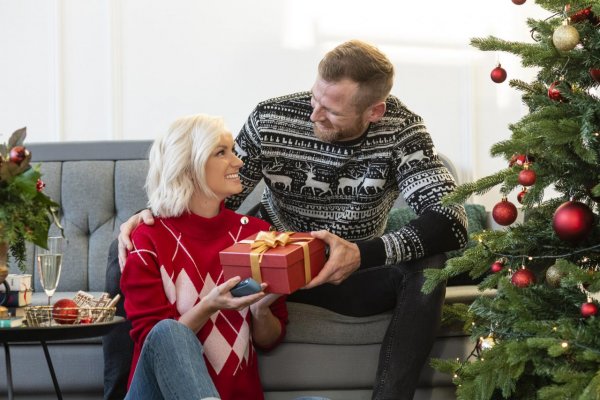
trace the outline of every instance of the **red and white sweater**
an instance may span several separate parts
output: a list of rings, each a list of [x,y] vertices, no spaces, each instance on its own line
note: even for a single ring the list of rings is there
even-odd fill
[[[121,287],[125,300],[125,309],[132,326],[130,334],[134,342],[134,351],[129,382],[132,378],[145,338],[155,324],[164,319],[178,319],[216,286],[224,282],[222,267],[219,258],[219,251],[260,230],[268,230],[270,225],[259,219],[240,215],[222,207],[219,215],[213,218],[205,218],[189,213],[176,218],[156,218],[154,226],[140,225],[132,234],[133,249],[129,254],[121,277]],[[248,307],[242,311],[222,310],[212,315],[196,335],[203,345],[206,363],[212,379],[222,399],[263,399],[256,354],[252,344],[250,311]],[[273,314],[281,321],[282,331],[278,342],[284,337],[287,318],[285,300],[282,296],[271,307]]]

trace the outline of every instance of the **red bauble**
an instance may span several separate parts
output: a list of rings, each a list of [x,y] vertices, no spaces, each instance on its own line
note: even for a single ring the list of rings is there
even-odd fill
[[[525,169],[521,171],[520,172],[518,176],[518,181],[521,185],[526,186],[531,186],[535,183],[536,179],[536,174],[533,170],[529,169]]]
[[[600,69],[598,68],[591,68],[589,71],[590,76],[597,82],[600,83]]]
[[[517,199],[520,204],[523,204],[523,200],[525,195],[527,192],[526,188],[522,188],[524,189],[517,195]]]
[[[503,200],[495,205],[492,211],[492,216],[495,222],[501,225],[506,226],[512,224],[516,220],[518,213],[516,206],[512,203],[508,201],[504,198]]]
[[[553,219],[553,228],[559,238],[564,241],[571,242],[577,242],[586,238],[590,233],[593,227],[594,221],[594,215],[588,206],[582,203],[574,201],[569,201],[564,203],[556,209]]]
[[[513,3],[517,5],[521,5],[525,3],[527,1],[525,0],[512,0]]]
[[[504,266],[504,264],[500,261],[496,261],[491,265],[490,269],[492,273],[497,273],[503,270]]]
[[[61,299],[56,302],[53,307],[52,312],[52,318],[59,324],[74,324],[77,320],[79,313],[79,307],[73,300],[69,299]]]
[[[586,318],[594,316],[598,313],[598,307],[595,303],[591,302],[587,302],[582,304],[580,308],[581,314],[584,318]]]
[[[500,83],[504,82],[507,76],[507,75],[506,71],[502,68],[500,64],[498,64],[498,66],[492,70],[490,76],[492,80],[496,83]]]
[[[528,287],[536,282],[535,274],[530,270],[525,268],[521,268],[515,272],[512,276],[511,281],[513,285],[522,288]]]
[[[9,156],[9,160],[14,163],[16,164],[20,164],[29,154],[29,152],[25,147],[21,146],[14,146],[10,151]]]

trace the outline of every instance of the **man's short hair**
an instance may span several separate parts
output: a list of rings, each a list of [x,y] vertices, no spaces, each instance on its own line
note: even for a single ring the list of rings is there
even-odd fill
[[[328,52],[320,62],[318,68],[319,78],[329,82],[337,82],[344,79],[349,79],[359,84],[359,98],[353,100],[359,108],[364,108],[376,102],[385,100],[391,91],[394,75],[394,68],[387,56],[374,46],[365,42],[357,40],[351,40],[340,45]]]
[[[205,170],[206,162],[218,145],[222,135],[229,132],[226,128],[222,118],[201,114],[197,114],[180,118],[174,122],[166,133],[158,137],[153,144],[149,156],[149,169],[145,186],[149,201],[148,205],[154,214],[166,217],[177,217],[188,211],[193,194],[198,190],[209,196],[216,196],[212,190],[207,187]]]

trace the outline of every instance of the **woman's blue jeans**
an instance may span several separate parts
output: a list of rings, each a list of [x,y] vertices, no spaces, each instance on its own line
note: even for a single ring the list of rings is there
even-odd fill
[[[219,398],[218,393],[211,379],[204,360],[202,345],[193,332],[184,325],[168,318],[161,321],[151,330],[146,339],[128,392],[125,399],[130,400],[195,400],[215,398]],[[321,397],[301,397],[296,400],[329,400]],[[248,399],[253,399],[252,394],[249,394]]]
[[[155,325],[146,338],[129,390],[125,398],[133,400],[199,400],[205,398],[218,398],[218,393],[209,375],[203,356],[203,348],[197,337],[190,329],[174,320],[166,319]]]

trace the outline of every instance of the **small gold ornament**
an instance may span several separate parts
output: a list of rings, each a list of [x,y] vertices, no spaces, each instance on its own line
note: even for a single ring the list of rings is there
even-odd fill
[[[576,28],[570,25],[566,23],[556,29],[553,34],[552,39],[554,45],[558,50],[563,51],[569,51],[575,48],[575,46],[580,42],[580,36]]]
[[[546,270],[546,281],[548,285],[554,288],[558,288],[562,279],[565,275],[555,264],[551,266]]]
[[[496,343],[494,338],[491,334],[486,337],[480,337],[479,340],[478,345],[480,350],[483,351],[490,349],[495,346]]]

